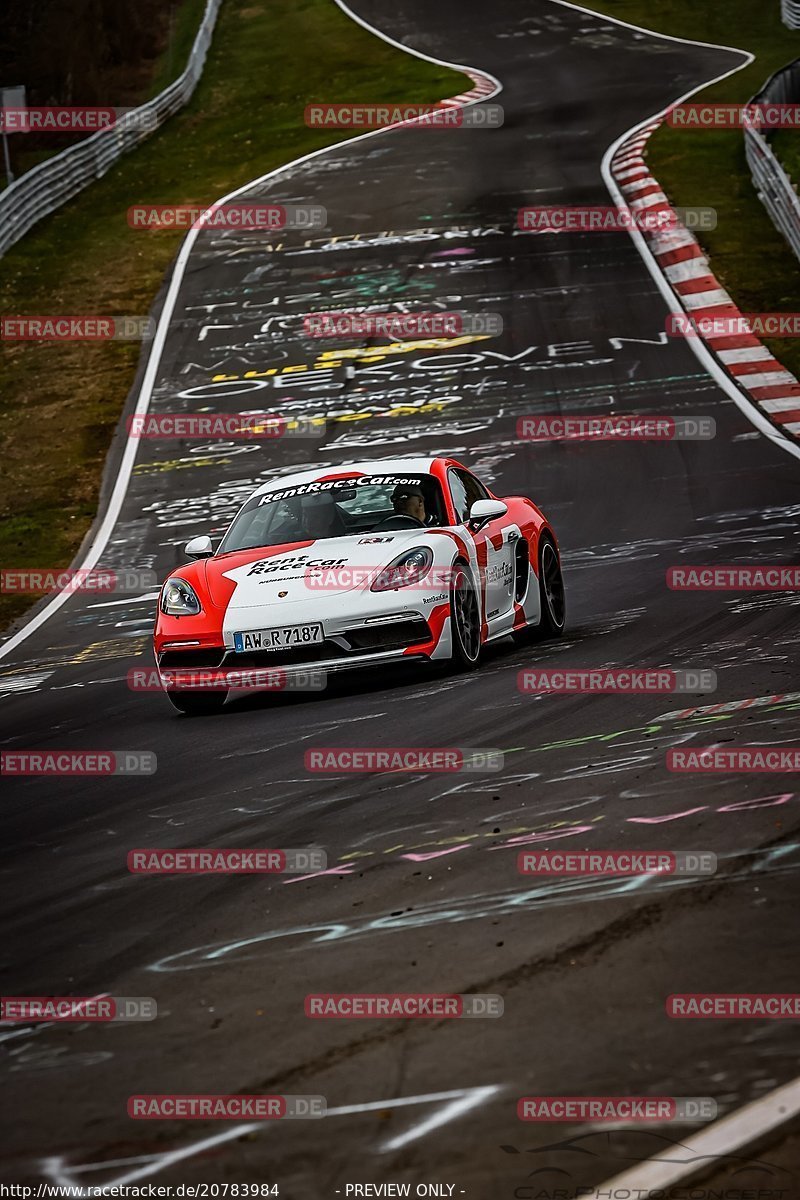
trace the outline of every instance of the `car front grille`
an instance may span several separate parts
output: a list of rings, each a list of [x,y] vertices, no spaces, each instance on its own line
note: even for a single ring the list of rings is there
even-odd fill
[[[432,636],[428,622],[418,617],[393,623],[358,626],[336,635],[338,640],[326,639],[320,644],[269,651],[250,651],[238,653],[226,648],[167,650],[158,661],[161,669],[247,669],[294,666],[323,661],[351,660],[367,654],[404,649],[412,645],[429,640]]]
[[[410,645],[429,640],[431,636],[430,628],[423,618],[392,624],[364,626],[350,630],[344,635],[352,647],[354,651],[371,652],[405,648]]]
[[[205,649],[191,648],[184,650],[177,650],[173,649],[165,651],[159,660],[159,666],[163,669],[211,669],[219,667],[223,660],[225,652],[224,646]]]

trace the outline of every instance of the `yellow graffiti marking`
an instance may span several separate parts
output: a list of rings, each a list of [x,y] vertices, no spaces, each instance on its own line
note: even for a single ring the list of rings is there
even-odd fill
[[[138,475],[166,472],[175,470],[216,465],[230,465],[233,459],[217,456],[201,458],[166,460],[135,464],[133,474]]]
[[[76,665],[91,661],[97,661],[118,658],[123,658],[142,653],[148,645],[149,639],[145,637],[135,638],[114,639],[92,643],[78,652],[73,659],[67,659],[65,665]]]
[[[423,350],[445,350],[485,340],[491,340],[489,335],[472,334],[453,338],[433,338],[414,341],[403,341],[369,349],[362,347],[341,348],[321,351],[313,364],[303,363],[280,368],[272,368],[262,371],[249,371],[241,375],[220,374],[212,376],[211,382],[224,382],[265,377],[278,374],[283,375],[314,370],[325,370],[342,364],[342,360],[347,359],[368,363],[381,361],[390,356],[413,353]]]
[[[364,347],[358,347],[324,351],[319,354],[318,361],[328,366],[331,358],[350,358],[366,362],[379,361],[388,356],[415,352],[421,350],[431,350],[448,349],[484,340],[490,340],[488,335],[465,335],[454,338],[434,338],[415,341],[406,341],[391,343],[386,346],[373,347],[366,351]]]

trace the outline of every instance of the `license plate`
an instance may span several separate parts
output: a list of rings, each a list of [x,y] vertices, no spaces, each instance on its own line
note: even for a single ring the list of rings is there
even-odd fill
[[[320,644],[324,641],[321,624],[307,624],[298,626],[282,627],[264,630],[254,630],[234,633],[234,648],[236,652],[256,651],[276,651]]]

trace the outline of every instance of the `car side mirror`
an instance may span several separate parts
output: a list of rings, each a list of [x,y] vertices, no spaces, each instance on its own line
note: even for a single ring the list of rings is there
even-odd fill
[[[504,516],[508,511],[507,505],[502,501],[494,499],[482,499],[473,503],[470,510],[468,524],[475,533],[491,521]]]
[[[191,558],[201,558],[213,555],[213,545],[210,537],[206,535],[201,535],[193,538],[184,545],[184,553]]]

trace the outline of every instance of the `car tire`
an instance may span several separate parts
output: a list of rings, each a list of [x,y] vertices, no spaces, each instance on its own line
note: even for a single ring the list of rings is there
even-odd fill
[[[481,652],[481,630],[480,601],[473,582],[465,566],[457,562],[454,566],[450,591],[451,664],[456,671],[467,671],[475,669],[479,663]]]
[[[229,691],[224,691],[195,692],[189,691],[167,691],[167,696],[174,708],[188,716],[210,716],[221,712]]]
[[[539,547],[539,562],[538,581],[541,617],[539,624],[514,631],[513,638],[517,644],[525,644],[535,640],[559,637],[563,635],[565,627],[566,609],[564,587],[559,553],[552,538],[547,533],[540,538]]]

